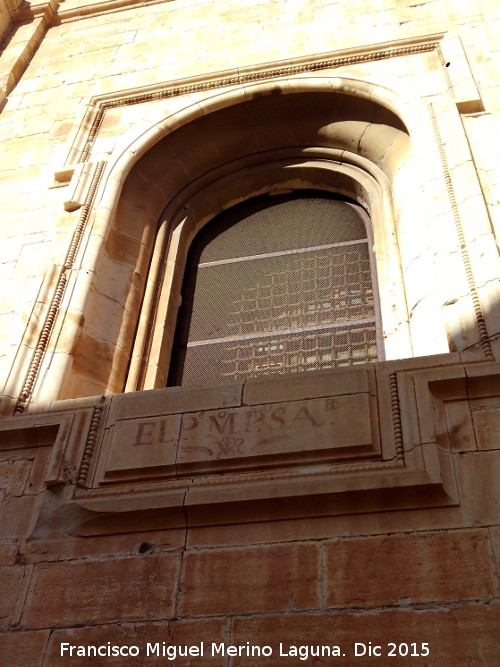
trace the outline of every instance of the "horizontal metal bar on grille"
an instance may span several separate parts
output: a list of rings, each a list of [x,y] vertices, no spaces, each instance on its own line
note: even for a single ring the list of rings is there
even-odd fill
[[[241,257],[218,260],[210,262],[200,263],[196,266],[200,268],[234,263],[266,258],[310,252],[325,249],[330,249],[338,247],[347,246],[363,243],[367,243],[368,238],[363,239],[340,242],[329,244],[296,249],[286,250]]]
[[[186,347],[191,347],[244,340],[264,338],[301,333],[313,332],[323,330],[345,328],[367,324],[375,324],[376,319],[361,319],[359,320],[352,320],[318,325],[314,325],[292,329],[283,329],[270,332],[264,332],[249,334],[197,341],[192,341],[187,343]],[[357,330],[352,328],[348,331],[353,332]]]

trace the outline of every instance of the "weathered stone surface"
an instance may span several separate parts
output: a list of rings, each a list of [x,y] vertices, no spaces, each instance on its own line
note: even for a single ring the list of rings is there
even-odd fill
[[[18,496],[22,495],[24,490],[31,467],[31,461],[9,461],[0,463],[0,488],[4,488],[7,495]]]
[[[491,451],[465,453],[455,462],[457,473],[457,480],[459,485],[461,496],[464,500],[461,507],[461,511],[466,523],[470,525],[488,525],[500,523],[500,500],[498,496],[498,481],[500,473],[500,451]]]
[[[0,542],[0,565],[13,565],[15,561],[18,548],[17,542],[12,540]]]
[[[40,667],[43,663],[47,644],[50,632],[49,630],[39,630],[41,631],[16,632],[0,633],[0,658],[3,664],[13,667]]]
[[[121,558],[90,562],[77,561],[36,565],[22,623],[27,628],[60,627],[66,625],[104,623],[116,620],[160,619],[171,616],[179,558],[176,553],[171,553],[156,557],[144,556],[132,558]]]
[[[0,617],[10,627],[0,634],[0,664],[40,667],[69,663],[58,654],[57,641],[222,642],[346,644],[345,664],[495,665],[498,661],[498,593],[500,501],[499,384],[500,315],[498,241],[500,234],[497,136],[500,101],[497,5],[492,3],[325,1],[107,2],[72,0],[46,5],[0,0],[0,367],[2,448],[0,470]],[[313,187],[355,198],[369,211],[381,314],[381,346],[387,360],[374,365],[189,388],[165,388],[187,248],[195,231],[220,211],[253,195]],[[54,447],[35,422],[55,412],[60,397],[70,401],[59,408],[70,415],[83,408],[77,398],[106,395],[110,415]],[[385,645],[430,644],[428,657],[352,657],[354,641]],[[288,665],[330,661],[204,657],[175,664]],[[32,395],[22,418],[10,416],[26,380]],[[153,247],[157,229],[165,221],[172,243]],[[326,423],[319,402],[334,398],[333,423]],[[376,474],[378,430],[388,468]],[[91,168],[103,159],[106,163],[104,179],[93,183]],[[456,505],[439,493],[457,478]],[[69,283],[55,292],[61,270]],[[72,482],[87,468],[84,487]],[[140,659],[117,664],[158,664]],[[50,490],[43,485],[50,465]],[[176,500],[176,513],[164,508]],[[100,441],[106,425],[110,440]]]
[[[497,570],[500,566],[500,526],[494,526],[489,529],[491,542],[492,547],[495,560],[497,565]]]
[[[324,396],[335,396],[347,394],[357,394],[370,391],[373,369],[367,365],[363,367],[340,369],[312,373],[282,376],[272,376],[248,379],[245,383],[243,395],[244,404],[255,405],[290,400],[314,398]]]
[[[500,410],[479,410],[473,412],[472,416],[477,443],[478,450],[500,449]]]
[[[328,560],[327,591],[327,604],[331,607],[374,607],[415,603],[477,599],[489,599],[497,593],[497,582],[492,568],[487,530],[465,530],[438,533],[392,536],[362,539],[348,539],[330,543],[326,547]]]
[[[37,515],[37,511],[40,505],[41,498],[34,496],[22,496],[18,497],[6,498],[0,508],[0,538],[21,538],[27,534]]]
[[[185,528],[171,528],[167,531],[156,531],[152,530],[121,534],[98,536],[83,540],[79,537],[69,538],[63,535],[58,539],[42,538],[31,541],[23,550],[23,556],[29,563],[43,563],[49,560],[53,561],[74,560],[80,558],[95,558],[137,556],[144,544],[148,545],[148,550],[155,553],[169,551],[183,546],[185,542]]]
[[[476,440],[473,429],[471,416],[465,400],[458,400],[456,401],[450,401],[445,404],[446,420],[446,433],[449,434],[448,439],[450,447],[453,451],[472,451],[476,449]]]
[[[293,610],[317,607],[319,603],[316,583],[318,575],[318,548],[310,543],[211,551],[189,552],[184,556],[182,581],[183,591],[179,609],[185,615],[235,613],[248,613],[260,610],[277,611],[289,608]]]
[[[295,401],[248,408],[232,409],[188,415],[184,415],[179,444],[178,464],[185,465],[190,463],[284,454],[293,452],[329,450],[334,457],[335,450],[343,451],[371,451],[373,437],[370,419],[369,401],[367,393],[304,401]]]
[[[237,406],[241,404],[241,384],[233,383],[221,385],[213,385],[201,388],[193,387],[172,387],[152,391],[132,393],[113,396],[110,418],[118,419],[131,419],[141,417],[148,417],[159,416],[184,412],[192,412]]]
[[[74,628],[55,631],[51,636],[48,652],[48,658],[50,665],[61,667],[70,663],[77,666],[86,666],[91,661],[97,664],[105,664],[111,660],[125,666],[151,666],[170,662],[175,665],[190,666],[216,666],[225,667],[226,660],[211,656],[210,651],[206,649],[212,641],[221,643],[228,631],[227,622],[222,619],[203,619],[190,621],[164,622],[111,625],[89,628]],[[117,647],[136,647],[140,650],[138,656],[124,655],[113,658],[91,658],[77,655],[77,648],[73,649],[72,657],[68,657],[72,646],[108,646],[108,642]],[[196,655],[196,647],[200,647],[202,641],[205,645],[203,655]],[[191,655],[180,656],[179,646],[185,654],[187,648],[194,647]],[[172,658],[174,648],[177,655]]]
[[[14,621],[13,615],[17,604],[22,603],[25,593],[24,581],[26,573],[24,566],[11,565],[13,566],[0,566],[0,589],[2,592],[0,599],[0,625],[4,626]]]
[[[427,664],[446,665],[495,663],[497,654],[495,644],[500,616],[499,605],[470,604],[459,606],[451,610],[393,610],[367,614],[300,614],[235,620],[232,637],[233,643],[243,645],[248,641],[262,646],[268,645],[273,648],[272,664],[283,665],[314,664],[314,658],[309,658],[310,662],[279,656],[279,643],[283,643],[283,652],[290,652],[290,646],[339,646],[346,657],[329,659],[325,657],[319,663],[333,664],[337,661],[347,665],[408,664],[409,657],[399,655],[400,645],[403,652],[408,648],[408,656],[415,650],[422,656],[411,658],[411,665]],[[255,665],[255,658],[233,658],[233,665]],[[370,655],[368,650],[370,642],[372,647],[381,646],[381,657]],[[356,643],[365,644],[366,654],[362,656],[363,646],[358,647],[359,655],[355,655]],[[426,644],[429,651],[428,656],[424,656]],[[392,649],[396,656],[387,655]]]
[[[119,422],[110,429],[109,455],[105,469],[110,472],[138,468],[160,468],[166,473],[174,474],[180,427],[181,429],[181,415],[167,415],[160,418],[125,420]]]

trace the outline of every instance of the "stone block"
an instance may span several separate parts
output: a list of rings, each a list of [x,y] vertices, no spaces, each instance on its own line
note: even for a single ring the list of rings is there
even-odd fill
[[[0,566],[9,565],[14,565],[17,556],[18,544],[14,541],[0,541]]]
[[[0,462],[0,487],[5,490],[6,495],[19,496],[23,493],[31,467],[31,461],[8,461],[6,462]]]
[[[3,421],[0,425],[0,458],[7,463],[15,458],[19,460],[24,459],[30,459],[35,450],[29,449],[36,446],[36,434],[32,428],[35,423],[35,418],[28,418],[24,417],[23,419],[15,418],[11,419],[7,422]],[[14,457],[12,450],[24,450]]]
[[[360,539],[349,539],[327,544],[328,572],[327,586],[328,592],[327,604],[331,607],[374,607],[400,604],[475,599],[489,599],[495,595],[497,585],[491,564],[487,532],[479,530],[466,530],[443,533],[429,533]]]
[[[319,553],[316,546],[311,544],[292,544],[211,551],[189,552],[185,554],[182,582],[183,591],[180,606],[180,614],[208,614],[241,613],[317,608],[319,604],[317,585]]]
[[[500,375],[497,363],[493,362],[492,363],[470,364],[465,367],[467,378],[467,389],[470,399],[482,398],[490,396],[498,396],[500,384]]]
[[[496,564],[497,570],[500,570],[500,526],[492,526],[489,530],[493,553]]]
[[[3,664],[12,667],[40,667],[43,663],[50,630],[41,630],[38,631],[0,633],[0,658]]]
[[[106,386],[112,369],[117,360],[114,356],[119,357],[121,351],[116,349],[114,345],[104,340],[93,337],[83,328],[81,328],[76,342],[73,338],[74,351],[74,363],[73,368],[75,373],[84,379],[88,379]],[[70,340],[67,344],[71,344]]]
[[[500,477],[500,453],[497,449],[487,451],[464,453],[455,460],[455,466],[462,505],[461,512],[465,523],[472,526],[496,524],[500,523],[500,504],[498,496],[498,481]]]
[[[229,384],[216,384],[203,387],[172,387],[147,391],[135,392],[113,396],[109,420],[129,419],[173,414],[183,412],[195,412],[203,410],[232,407],[241,405],[241,384],[237,383]]]
[[[411,312],[409,321],[412,340],[414,347],[414,355],[419,356],[428,355],[434,352],[442,352],[450,347],[445,334],[445,329],[441,326],[429,330],[429,321],[437,321],[437,315],[440,311],[437,294],[433,291],[431,294],[421,299],[415,306]],[[456,325],[457,335],[466,335],[468,331],[467,327],[468,321],[465,323],[461,321]],[[465,345],[462,340],[456,342],[457,348],[461,342],[464,347]]]
[[[473,432],[471,416],[469,410],[468,402],[464,400],[459,400],[455,401],[448,401],[444,403],[444,408],[446,416],[446,421],[448,440],[453,451],[467,451],[476,449],[476,439]]]
[[[2,592],[0,599],[0,625],[6,625],[15,621],[14,614],[16,607],[22,600],[25,591],[23,583],[25,576],[25,567],[12,565],[10,566],[4,566],[0,567],[0,589]]]
[[[104,623],[115,621],[150,619],[159,619],[171,616],[173,608],[173,597],[176,586],[176,576],[178,565],[178,554],[169,553],[156,558],[145,554],[139,558],[121,558],[90,562],[76,561],[36,565],[22,622],[26,628],[58,627],[70,625]]]
[[[467,404],[463,404],[464,410],[461,417],[457,412],[456,407],[451,406],[448,412],[448,406],[455,400],[465,399],[467,395],[465,374],[462,366],[458,365],[427,370],[414,374],[414,379],[417,409],[412,410],[418,414],[422,442],[431,442],[440,437],[453,441],[457,449],[467,444],[467,437],[471,435],[469,422],[467,429],[467,418],[470,423],[469,411]]]
[[[126,624],[56,630],[51,636],[48,651],[48,660],[51,667],[62,667],[70,664],[76,667],[87,667],[90,662],[104,664],[109,661],[125,666],[148,666],[155,667],[161,663],[195,667],[216,666],[225,667],[226,661],[216,657],[212,658],[205,649],[204,656],[177,657],[172,661],[162,653],[164,646],[199,646],[202,641],[207,647],[212,642],[223,642],[227,622],[223,619],[200,620],[165,623]],[[123,656],[118,658],[90,658],[76,655],[76,649],[69,658],[69,648],[65,645],[63,655],[60,650],[63,643],[75,646],[108,646],[108,642],[116,646],[137,646],[140,652],[137,657]]]
[[[157,555],[180,548],[185,544],[185,528],[171,528],[167,531],[148,530],[119,534],[93,535],[91,539],[83,540],[79,537],[70,538],[64,536],[57,539],[50,535],[37,535],[37,539],[30,541],[23,549],[23,557],[30,563],[44,563],[48,561],[54,561],[73,560],[83,558],[103,559],[107,557],[120,557],[135,556],[143,553],[144,545],[148,546],[147,555]]]
[[[472,412],[472,420],[477,443],[478,450],[500,449],[500,410],[477,410]]]
[[[140,250],[140,241],[125,234],[121,233],[117,230],[112,229],[106,241],[105,251],[107,256],[113,261],[122,264],[127,264],[134,267]],[[151,184],[147,184],[151,187]]]
[[[36,494],[41,492],[45,487],[50,456],[55,450],[51,446],[39,447],[37,449],[27,482],[25,493],[28,494]],[[41,430],[43,429],[37,429],[37,435]]]
[[[303,374],[292,374],[285,376],[269,376],[257,378],[251,378],[246,381],[243,394],[243,403],[249,405],[255,405],[288,400],[293,400],[370,392],[372,387],[373,366],[368,365],[360,367],[314,372]]]
[[[372,432],[370,408],[368,394],[353,394],[318,399],[289,402],[184,415],[179,442],[178,462],[179,470],[218,466],[233,459],[240,465],[250,465],[253,459],[256,465],[264,465],[265,457],[282,458],[294,454],[310,452],[315,461],[322,458],[345,457],[346,453],[373,452],[372,442],[377,440],[377,434]]]
[[[145,469],[154,468],[166,474],[174,475],[179,435],[181,424],[181,415],[166,415],[160,419],[140,420],[123,420],[116,423],[110,430],[110,438],[109,453],[106,468],[107,474],[119,471],[124,471],[132,469]]]
[[[0,538],[21,538],[28,534],[31,526],[36,518],[41,499],[39,496],[20,496],[5,499],[0,510]]]
[[[235,619],[231,639],[234,644],[244,645],[247,641],[260,646],[272,646],[273,656],[267,659],[271,665],[340,664],[355,667],[361,665],[458,665],[495,664],[498,656],[498,625],[500,621],[500,605],[469,604],[456,607],[452,609],[387,610],[366,614],[338,614],[262,616],[257,618]],[[339,646],[346,657],[337,658],[331,657],[302,659],[279,656],[279,645],[281,641],[285,652],[292,646]],[[381,656],[355,655],[355,643],[368,645],[371,641],[371,646],[381,646]],[[255,658],[245,657],[233,658],[231,664],[235,667],[252,667],[257,664]],[[400,643],[409,648],[408,656],[399,655]],[[413,644],[421,657],[408,657],[414,649]],[[389,643],[395,644],[395,656],[387,655],[393,647]],[[424,644],[430,652],[425,656]]]

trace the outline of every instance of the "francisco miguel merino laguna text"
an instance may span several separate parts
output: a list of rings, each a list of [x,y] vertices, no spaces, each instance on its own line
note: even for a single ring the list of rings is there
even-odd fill
[[[67,657],[135,657],[142,654],[148,657],[163,657],[170,661],[174,660],[179,657],[192,657],[208,655],[217,656],[273,657],[273,650],[271,646],[259,646],[248,643],[241,645],[229,645],[213,642],[206,645],[203,641],[196,645],[172,645],[165,642],[146,643],[144,649],[136,645],[117,645],[110,642],[97,645],[73,645],[63,641],[60,646],[60,655]],[[330,645],[285,645],[280,642],[278,656],[283,657],[291,657],[306,661],[310,656],[319,657],[334,657],[343,655],[340,646]]]

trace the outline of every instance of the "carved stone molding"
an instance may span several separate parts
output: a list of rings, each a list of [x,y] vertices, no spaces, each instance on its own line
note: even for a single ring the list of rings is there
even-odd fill
[[[85,126],[90,128],[84,138],[77,138],[76,145],[82,146],[79,161],[85,162],[90,157],[93,144],[98,134],[106,113],[109,109],[165,99],[182,95],[259,82],[303,74],[319,72],[345,66],[434,51],[438,54],[439,61],[444,64],[444,58],[441,52],[441,43],[444,33],[433,35],[396,41],[391,43],[370,45],[360,48],[352,48],[330,53],[290,59],[276,62],[224,71],[216,74],[198,76],[136,89],[127,95],[119,94],[111,94],[94,97],[91,102],[90,118],[86,118]]]
[[[438,58],[449,93],[456,103],[461,113],[475,112],[484,109],[459,36],[447,36],[446,32],[431,35],[394,41],[390,43],[377,44],[273,62],[223,71],[216,74],[200,75],[131,90],[125,96],[122,92],[96,96],[90,100],[90,109],[83,125],[85,134],[76,138],[73,146],[81,154],[71,162],[84,162],[89,159],[94,144],[107,111],[111,109],[161,100],[178,96],[267,81],[303,74],[310,74],[342,67],[393,58],[434,52]],[[453,70],[450,75],[449,65]]]
[[[102,419],[104,410],[104,397],[101,397],[99,403],[94,407],[89,429],[86,440],[82,458],[76,480],[76,485],[79,487],[85,487],[87,482],[89,471],[95,451],[98,434]]]
[[[462,365],[453,354],[305,374],[296,378],[273,376],[248,380],[245,384],[218,385],[196,388],[171,388],[117,395],[107,398],[64,401],[41,414],[18,417],[0,423],[0,448],[50,447],[42,476],[48,488],[41,509],[39,529],[36,525],[30,540],[46,539],[44,526],[51,525],[53,539],[164,529],[187,524],[191,526],[289,518],[331,516],[404,509],[457,506],[458,496],[454,459],[460,452],[494,448],[500,437],[499,405],[500,364],[481,362]],[[79,467],[78,480],[71,472]]]
[[[458,503],[452,464],[445,447],[438,447],[436,437],[423,439],[413,417],[417,414],[416,401],[422,402],[413,386],[415,377],[422,378],[421,391],[433,410],[435,399],[425,383],[426,373],[432,378],[463,377],[463,366],[425,369],[425,360],[392,362],[308,374],[292,379],[278,376],[249,380],[242,385],[215,385],[198,389],[172,388],[112,396],[93,487],[77,491],[73,501],[92,514],[75,532],[84,535],[108,530],[128,512],[131,522],[148,526],[148,511],[156,525],[162,512],[167,525],[172,512],[187,511],[193,525],[213,519],[214,513],[222,523],[238,517],[256,517],[264,501],[268,515],[275,517],[299,517],[304,510],[320,516],[385,509],[452,505]],[[435,361],[444,363],[446,356]]]
[[[49,455],[42,461],[43,469],[37,472],[37,478],[48,488],[64,485],[73,485],[75,481],[74,475],[77,465],[77,459],[81,436],[85,430],[90,419],[91,411],[85,406],[85,401],[80,401],[81,407],[64,412],[48,411],[42,414],[16,417],[0,421],[0,450],[8,450],[49,448]],[[35,455],[35,464],[39,463]]]
[[[431,102],[428,106],[432,126],[435,136],[441,162],[443,175],[457,233],[460,251],[461,256],[469,288],[480,338],[480,342],[486,359],[493,359],[494,357],[490,340],[487,329],[483,311],[481,304],[464,233],[463,227],[447,160],[433,105]]]
[[[392,372],[389,377],[391,402],[392,420],[394,435],[394,439],[396,454],[396,459],[399,461],[404,461],[404,454],[403,439],[401,423],[401,414],[397,383],[397,376],[396,372]]]
[[[76,255],[87,224],[98,186],[104,170],[105,162],[99,162],[96,166],[79,219],[78,223],[73,233],[66,256],[62,264],[56,286],[51,298],[46,316],[34,351],[14,410],[15,414],[23,413],[29,401],[33,391],[55,322],[67,286],[69,273],[73,267]]]

